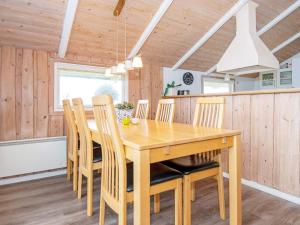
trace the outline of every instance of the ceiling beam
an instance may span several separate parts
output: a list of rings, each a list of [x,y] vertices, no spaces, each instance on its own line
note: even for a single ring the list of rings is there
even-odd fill
[[[300,32],[297,33],[290,38],[283,42],[277,46],[272,50],[272,53],[276,53],[277,52],[288,45],[292,42],[299,38],[300,36]]]
[[[58,53],[59,57],[64,58],[67,50],[71,32],[75,17],[76,12],[78,5],[79,0],[68,0],[65,16],[64,20],[63,25],[60,43],[59,47],[59,51]]]
[[[157,24],[173,2],[173,0],[164,0],[161,4],[159,8],[147,26],[144,31],[135,45],[132,49],[128,57],[129,59],[132,58],[137,55],[141,48],[152,32]]]
[[[294,11],[300,6],[300,0],[298,0],[293,4],[291,5],[285,10],[276,17],[266,25],[257,32],[257,33],[259,36],[263,34],[264,33],[269,30],[282,20],[289,15]]]
[[[261,35],[269,30],[286,17],[290,14],[300,6],[300,0],[297,0],[294,4],[290,5],[287,9],[282,12],[276,17],[263,27],[257,32],[258,36],[262,36]],[[214,68],[216,69],[216,64],[206,71],[206,74],[210,74],[210,73],[215,71]]]
[[[123,8],[125,4],[125,0],[119,0],[114,10],[113,15],[115,16],[119,16],[120,15]]]
[[[300,56],[300,52],[296,53],[296,54],[292,56],[280,63],[280,65],[284,65],[286,63],[290,61],[294,58]]]
[[[174,70],[178,69],[188,58],[192,55],[208,40],[221,28],[224,24],[242,8],[249,0],[240,0],[228,11],[227,11],[225,15],[219,20],[217,22],[211,29],[194,44],[194,46],[187,51],[178,61],[172,68]]]
[[[215,64],[215,65],[210,68],[210,69],[205,72],[206,75],[211,74],[209,73],[215,72],[217,68],[217,64]]]

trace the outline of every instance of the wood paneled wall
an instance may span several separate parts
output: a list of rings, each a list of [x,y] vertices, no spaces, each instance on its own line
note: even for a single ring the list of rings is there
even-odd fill
[[[100,58],[95,58],[73,55],[69,55],[63,60],[58,58],[56,54],[52,52],[40,51],[29,49],[22,49],[11,47],[0,47],[0,141],[23,139],[39,138],[64,135],[65,130],[63,112],[54,112],[53,107],[54,97],[54,84],[53,80],[54,72],[54,61],[61,61],[74,63],[104,66],[110,65],[112,61],[104,61]],[[152,118],[155,114],[157,102],[161,95],[162,85],[162,75],[160,67],[149,64],[145,64],[144,69],[137,71],[132,71],[129,75],[129,101],[135,104],[139,98],[146,98],[150,99],[153,110],[151,110]]]
[[[163,94],[162,92],[163,88],[163,76],[162,67],[157,65],[149,64],[145,64],[143,68],[139,70],[130,71],[128,76],[129,82],[129,97],[128,95],[129,102],[136,104],[139,99],[149,99],[150,104],[149,117],[153,119],[155,118],[156,108],[157,110],[157,105],[159,100]]]
[[[224,128],[241,130],[242,134],[241,136],[242,166],[242,177],[260,184],[275,188],[281,191],[295,195],[300,197],[300,116],[300,93],[280,93],[278,94],[240,95],[232,96],[225,96],[226,100],[225,116],[224,121]],[[192,123],[194,114],[194,105],[197,97],[187,97],[185,98],[176,98],[175,122]],[[228,171],[228,155],[223,152],[223,166],[225,171]]]
[[[37,137],[47,137],[48,133],[48,120],[49,122],[48,107],[48,53],[41,51],[34,51],[30,49],[17,49],[10,47],[0,47],[1,56],[0,65],[1,69],[0,74],[0,129],[0,140],[6,140],[25,139]]]

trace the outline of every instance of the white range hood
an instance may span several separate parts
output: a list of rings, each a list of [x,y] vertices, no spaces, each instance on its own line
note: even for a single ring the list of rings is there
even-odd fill
[[[276,58],[259,37],[256,31],[256,10],[257,4],[251,1],[249,1],[236,15],[236,36],[227,49],[220,60],[217,65],[217,72],[226,73],[237,75],[246,74],[271,70],[279,68],[279,63]]]

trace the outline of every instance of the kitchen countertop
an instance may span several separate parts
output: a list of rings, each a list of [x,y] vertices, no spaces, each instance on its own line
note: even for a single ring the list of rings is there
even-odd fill
[[[167,96],[163,96],[163,98],[178,98],[195,97],[199,97],[218,96],[227,96],[246,95],[252,95],[267,94],[271,94],[290,93],[300,93],[300,88],[290,88],[286,89],[277,89],[265,90],[249,91],[237,92],[225,93],[207,94],[188,95],[181,95]]]

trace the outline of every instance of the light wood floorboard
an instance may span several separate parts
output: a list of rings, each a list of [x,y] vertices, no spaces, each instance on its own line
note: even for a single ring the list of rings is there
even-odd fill
[[[94,198],[94,214],[91,218],[86,216],[86,180],[84,180],[83,191],[83,196],[81,200],[76,199],[76,194],[72,191],[72,183],[67,181],[65,176],[60,176],[16,184],[0,186],[0,225],[97,225],[99,217],[99,204],[100,182],[99,175],[95,173]],[[243,186],[243,225],[300,225],[300,206],[275,197],[259,191]],[[192,203],[192,225],[224,225],[229,223],[228,220],[223,221],[219,219],[217,189],[216,181],[206,180],[197,184],[198,189],[196,201]],[[173,224],[174,219],[174,204],[173,193],[169,192],[161,195],[161,212],[157,214],[151,214],[151,225],[169,225]],[[117,216],[110,209],[106,209],[105,225],[113,225],[117,224]],[[132,205],[128,205],[128,225],[133,223],[132,213],[133,209]],[[225,180],[226,212],[228,218],[228,182]],[[151,211],[153,211],[153,199],[151,202]]]

